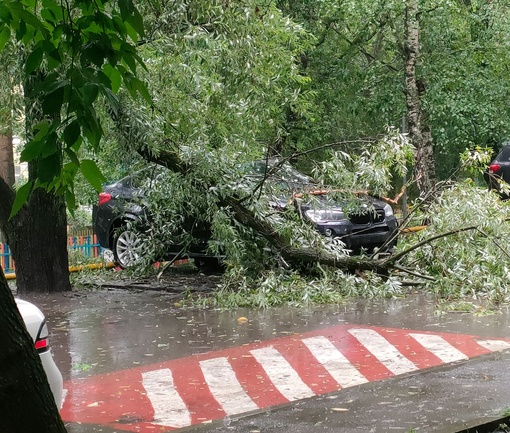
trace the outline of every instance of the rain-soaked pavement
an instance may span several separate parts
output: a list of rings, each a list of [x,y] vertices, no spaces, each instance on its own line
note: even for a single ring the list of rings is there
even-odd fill
[[[455,432],[501,416],[510,406],[509,368],[510,358],[510,314],[505,310],[500,314],[479,317],[468,313],[436,314],[433,299],[417,293],[404,299],[353,302],[348,304],[300,308],[240,309],[228,311],[183,308],[180,303],[182,286],[172,290],[126,289],[118,288],[50,295],[31,295],[26,298],[41,307],[49,322],[54,357],[64,377],[67,395],[62,414],[70,433],[158,432],[179,430],[183,432],[347,432]],[[205,283],[214,286],[216,277],[212,276]]]

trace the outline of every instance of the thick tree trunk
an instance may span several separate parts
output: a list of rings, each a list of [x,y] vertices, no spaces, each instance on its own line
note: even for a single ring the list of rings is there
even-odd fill
[[[37,188],[31,192],[27,201],[18,214],[9,220],[9,216],[12,208],[14,194],[0,177],[0,228],[6,236],[11,249],[16,267],[16,280],[18,293],[37,292],[59,292],[71,290],[68,266],[67,235],[67,218],[64,197],[55,195],[54,191],[48,192],[42,188]],[[42,116],[39,102],[26,97],[26,126],[28,139],[33,130],[32,126],[38,123]],[[25,82],[24,95],[32,95],[32,89],[42,77],[32,76]],[[34,180],[38,178],[39,160],[29,162],[29,180]]]
[[[419,58],[419,19],[418,0],[407,0],[406,9],[406,20],[405,63],[405,89],[408,114],[409,134],[410,138],[416,149],[416,179],[418,188],[421,195],[424,196],[433,189],[436,183],[436,177],[431,133],[421,103],[421,98],[425,90],[424,83],[417,78],[417,66]]]
[[[11,433],[26,433],[30,432],[47,433],[65,433],[66,429],[61,419],[43,369],[40,358],[35,350],[33,342],[25,327],[3,273],[0,268],[0,408],[0,432]]]
[[[31,193],[26,205],[12,221],[8,223],[6,231],[16,267],[16,280],[18,293],[37,292],[59,292],[71,290],[68,266],[67,235],[67,226],[65,205],[63,197],[58,197],[39,188]]]
[[[71,290],[68,267],[67,236],[67,231],[65,207],[62,197],[57,197],[41,189],[34,191],[27,202],[15,217],[9,220],[15,193],[0,177],[0,230],[5,233],[16,265],[16,280],[19,293],[36,292],[59,292]]]

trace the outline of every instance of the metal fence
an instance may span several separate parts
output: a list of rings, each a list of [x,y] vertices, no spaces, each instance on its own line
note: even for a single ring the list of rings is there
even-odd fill
[[[91,233],[86,235],[72,236],[68,236],[68,249],[70,254],[77,253],[81,254],[83,258],[88,258],[92,259],[100,256],[102,252],[102,248],[98,243],[96,235]],[[5,273],[11,273],[15,271],[15,266],[9,246],[5,243],[0,243],[0,265]]]

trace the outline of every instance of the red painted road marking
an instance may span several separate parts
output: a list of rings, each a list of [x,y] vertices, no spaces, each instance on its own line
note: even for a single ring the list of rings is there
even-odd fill
[[[284,403],[414,371],[510,348],[510,339],[480,339],[474,336],[349,325],[335,327],[222,350],[132,369],[66,382],[68,393],[61,413],[64,421],[106,425],[115,429],[143,433],[171,431],[183,427]]]

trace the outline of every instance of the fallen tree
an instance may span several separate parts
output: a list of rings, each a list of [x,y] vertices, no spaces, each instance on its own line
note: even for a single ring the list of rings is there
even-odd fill
[[[479,225],[471,225],[431,235],[394,254],[351,255],[328,248],[321,242],[304,246],[296,246],[266,215],[258,213],[250,205],[250,194],[240,196],[237,190],[230,190],[228,194],[223,193],[215,195],[216,201],[215,206],[226,212],[239,224],[262,236],[276,253],[280,255],[287,267],[306,274],[318,267],[330,268],[350,273],[371,272],[386,278],[391,274],[408,274],[427,281],[435,281],[435,278],[403,264],[407,255],[438,240],[464,232],[481,230]],[[178,146],[168,141],[155,148],[148,145],[145,130],[137,129],[127,106],[122,106],[110,111],[111,115],[128,146],[132,146],[136,142],[135,149],[146,161],[156,163],[179,175],[193,177],[193,186],[199,194],[208,195],[210,190],[217,187],[217,180],[212,176],[202,179],[196,178],[193,165],[180,157]],[[388,203],[396,204],[403,193],[403,188],[394,199],[386,199]],[[401,225],[400,230],[405,230],[408,220]],[[122,126],[127,124],[131,125],[129,129]]]

